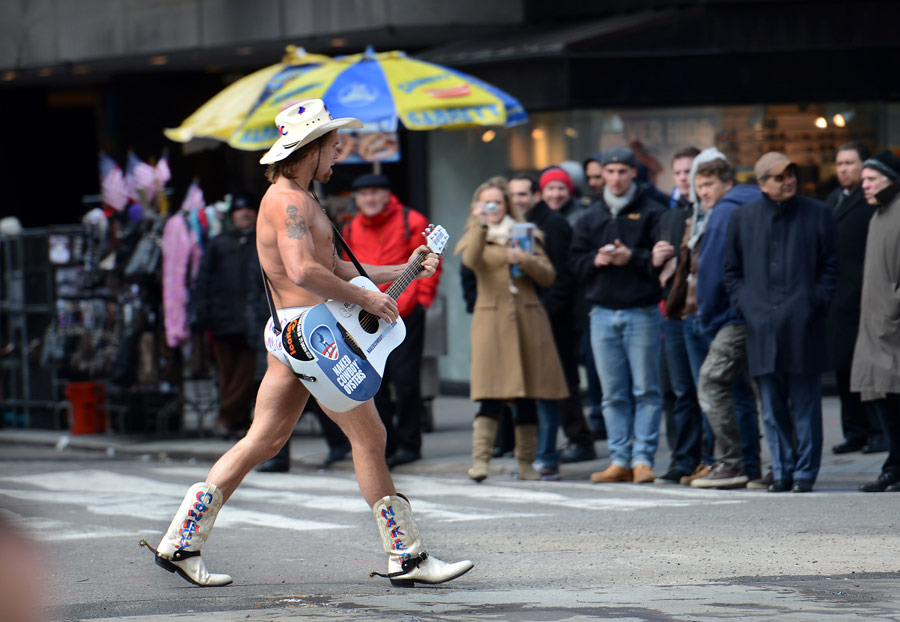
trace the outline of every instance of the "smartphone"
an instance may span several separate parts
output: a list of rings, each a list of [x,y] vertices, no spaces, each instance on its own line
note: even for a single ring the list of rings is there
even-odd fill
[[[602,251],[607,252],[611,252],[616,250],[616,245],[611,243],[606,245],[601,248]]]

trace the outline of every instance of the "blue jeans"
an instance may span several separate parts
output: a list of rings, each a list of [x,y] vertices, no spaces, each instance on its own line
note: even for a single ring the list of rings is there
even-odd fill
[[[692,368],[686,344],[685,322],[679,319],[666,319],[663,324],[665,357],[672,389],[675,395],[674,409],[672,415],[674,429],[671,468],[691,473],[701,460],[703,429],[703,416],[698,402]]]
[[[759,419],[756,404],[756,397],[752,389],[749,375],[745,370],[735,381],[733,388],[735,414],[741,439],[744,471],[751,480],[762,476],[761,468]]]
[[[540,462],[545,468],[557,469],[559,464],[559,453],[557,449],[557,441],[559,425],[559,402],[555,400],[536,400],[536,404],[538,423],[538,443],[536,461]]]
[[[656,305],[616,310],[597,305],[592,308],[590,316],[592,347],[603,391],[602,405],[612,463],[625,468],[642,464],[652,467],[658,445],[662,403],[659,385],[659,365],[662,321],[659,309]]]
[[[823,435],[821,377],[820,373],[802,374],[777,372],[760,376],[758,380],[763,404],[763,419],[773,463],[773,475],[775,480],[807,480],[814,483],[818,475],[822,454]]]
[[[695,390],[699,383],[699,375],[702,364],[709,350],[711,339],[704,334],[701,328],[700,323],[696,315],[690,315],[683,319],[683,329],[685,346],[690,364],[692,377]],[[703,438],[701,454],[701,462],[711,465],[714,461],[714,450],[715,436],[706,414],[702,412],[703,430]]]

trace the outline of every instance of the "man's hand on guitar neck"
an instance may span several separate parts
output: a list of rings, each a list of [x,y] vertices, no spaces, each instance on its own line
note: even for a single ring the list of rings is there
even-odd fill
[[[426,245],[423,245],[414,250],[408,261],[409,264],[415,261],[419,255],[424,254],[426,255],[420,271],[416,276],[416,278],[428,278],[434,275],[439,264],[440,258],[437,254],[432,253]]]

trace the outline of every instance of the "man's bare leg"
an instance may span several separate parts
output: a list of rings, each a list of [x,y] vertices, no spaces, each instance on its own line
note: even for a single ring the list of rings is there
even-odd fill
[[[390,579],[393,586],[412,587],[417,583],[432,584],[442,583],[456,578],[469,571],[474,566],[469,560],[447,564],[426,551],[408,499],[396,491],[384,457],[386,438],[385,429],[374,405],[374,400],[370,400],[348,412],[335,412],[323,407],[324,411],[345,433],[351,444],[356,475],[359,487],[366,501],[372,508],[384,549],[388,556],[387,573],[374,573]]]
[[[374,405],[374,399],[346,412],[336,412],[322,406],[323,411],[338,425],[350,441],[355,472],[358,484],[363,496],[371,508],[382,497],[397,494],[385,460],[386,431]]]
[[[218,487],[227,501],[245,477],[255,466],[274,456],[289,439],[309,397],[309,393],[285,365],[269,354],[268,367],[259,389],[252,423],[245,437],[240,440],[217,461],[209,472],[206,481]]]

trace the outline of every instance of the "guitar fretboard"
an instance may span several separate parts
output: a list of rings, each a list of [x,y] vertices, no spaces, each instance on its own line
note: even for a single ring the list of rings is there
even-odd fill
[[[420,254],[406,268],[385,292],[396,301],[400,296],[416,277],[421,270],[421,267],[426,257],[426,254]],[[360,317],[360,324],[365,331],[372,332],[377,328],[378,322],[377,316],[367,312],[363,312]]]

